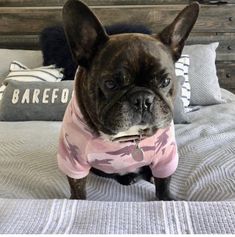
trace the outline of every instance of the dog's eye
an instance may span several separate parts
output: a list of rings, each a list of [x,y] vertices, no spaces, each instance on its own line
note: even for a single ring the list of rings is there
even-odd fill
[[[111,90],[113,90],[117,88],[118,87],[117,83],[113,80],[109,80],[105,81],[105,83],[106,88],[107,88]]]
[[[114,81],[116,81],[119,85],[126,86],[124,85],[128,84],[129,80],[128,82],[128,78],[127,74],[122,71],[117,71],[119,72],[115,72],[113,76]]]
[[[163,80],[162,78],[160,85],[159,86],[160,88],[164,88],[168,86],[170,84],[171,80],[170,78],[164,78]]]

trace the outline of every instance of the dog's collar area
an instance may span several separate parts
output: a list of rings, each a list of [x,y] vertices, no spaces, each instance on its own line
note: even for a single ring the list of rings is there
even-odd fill
[[[140,146],[139,145],[140,141],[144,139],[143,135],[142,134],[141,132],[139,135],[136,135],[136,138],[132,139],[125,138],[128,140],[118,141],[123,144],[123,143],[128,142],[135,143],[135,147],[131,153],[132,158],[136,161],[143,161],[144,157],[144,152]]]
[[[140,146],[139,147],[139,142],[136,142],[136,146],[135,148],[131,153],[132,158],[136,161],[142,161],[144,158],[144,152]]]
[[[149,127],[149,125],[134,125],[127,130],[119,132],[118,133],[114,135],[109,135],[103,134],[101,135],[109,140],[109,141],[114,142],[121,142],[119,143],[128,142],[134,142],[144,140],[142,139],[146,138],[147,131]]]
[[[138,144],[141,140],[145,139],[145,135],[144,137],[143,135],[140,131],[140,134],[136,135],[128,135],[121,137],[112,138],[111,141],[114,142],[119,142],[121,143],[130,142]]]

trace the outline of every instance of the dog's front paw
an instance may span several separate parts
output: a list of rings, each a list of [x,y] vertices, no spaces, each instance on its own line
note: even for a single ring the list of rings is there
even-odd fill
[[[81,179],[75,179],[68,177],[68,179],[70,186],[70,190],[71,194],[70,199],[77,200],[85,200],[86,198],[86,191],[85,187],[86,183],[86,177],[85,177]]]
[[[86,200],[86,195],[82,195],[72,194],[71,193],[70,200]]]
[[[174,199],[168,196],[159,196],[161,197],[156,197],[156,200],[161,201],[176,201]]]

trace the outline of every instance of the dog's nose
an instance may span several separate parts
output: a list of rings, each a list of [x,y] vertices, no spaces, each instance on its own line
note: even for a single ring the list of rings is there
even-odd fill
[[[130,99],[131,103],[135,108],[136,109],[142,111],[151,111],[154,99],[154,95],[153,95],[149,93],[144,93],[136,92],[136,93],[132,95]]]

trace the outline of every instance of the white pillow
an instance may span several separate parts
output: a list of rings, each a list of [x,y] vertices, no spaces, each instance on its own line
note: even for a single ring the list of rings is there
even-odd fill
[[[215,63],[216,55],[216,50],[219,44],[218,42],[214,43],[204,45],[200,44],[196,45],[185,46],[183,50],[183,54],[188,54],[190,58],[189,76],[189,80],[191,87],[191,94],[190,105],[208,105],[224,103],[226,102],[221,98],[221,94],[219,82],[217,75],[216,67]]]
[[[34,68],[42,66],[43,59],[42,54],[43,53],[39,50],[25,50],[7,49],[0,49],[0,63],[1,61],[0,70],[0,84],[5,79],[9,72],[10,65],[13,60],[19,61],[24,64],[28,66],[30,68]]]
[[[21,63],[17,61],[13,61],[10,66],[10,72],[4,81],[11,79],[13,80],[22,81],[46,81],[50,82],[61,81],[63,77],[63,68],[56,68],[55,65],[45,66],[37,68],[31,69]]]
[[[0,101],[2,98],[2,96],[6,86],[3,84],[10,80],[23,81],[39,81],[56,82],[61,81],[63,77],[63,68],[56,68],[55,65],[45,66],[37,68],[31,69],[30,69],[21,63],[17,61],[13,61],[10,66],[10,72],[6,78],[5,79],[2,86],[0,88]]]

